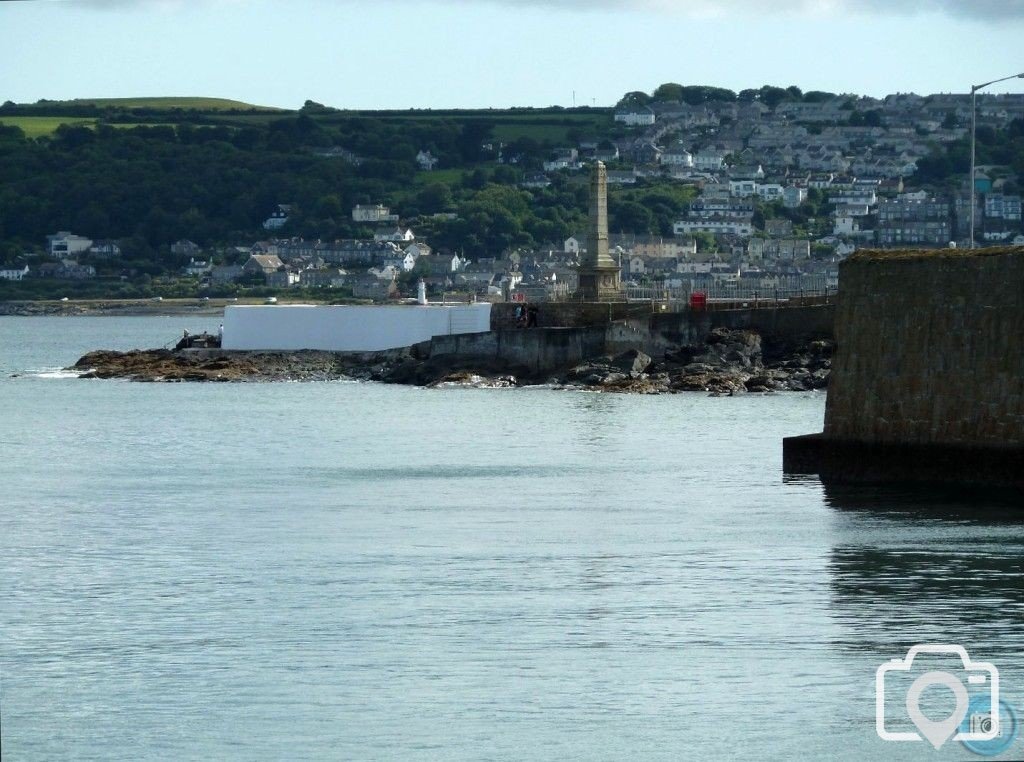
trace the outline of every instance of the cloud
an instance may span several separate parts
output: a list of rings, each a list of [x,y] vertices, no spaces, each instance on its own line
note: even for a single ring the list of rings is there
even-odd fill
[[[493,4],[513,7],[525,5],[581,10],[609,9],[632,10],[648,10],[692,16],[732,18],[784,13],[794,15],[838,16],[853,14],[862,15],[912,15],[923,13],[946,15],[966,20],[991,21],[1024,19],[1024,0],[488,0]],[[114,9],[129,6],[181,7],[187,4],[181,0],[69,0],[76,4],[96,8]],[[397,2],[421,3],[470,3],[479,4],[480,0],[393,0]],[[251,0],[188,0],[190,5],[194,3],[243,5]],[[340,3],[357,4],[373,0],[336,0]]]

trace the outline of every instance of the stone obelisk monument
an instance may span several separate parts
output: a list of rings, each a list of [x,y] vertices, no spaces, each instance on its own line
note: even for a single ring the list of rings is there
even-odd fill
[[[610,257],[608,235],[607,190],[607,172],[604,164],[598,160],[592,170],[590,180],[590,194],[589,225],[586,254],[582,254],[578,271],[579,283],[576,295],[584,301],[617,301],[622,298],[621,275],[620,266]]]

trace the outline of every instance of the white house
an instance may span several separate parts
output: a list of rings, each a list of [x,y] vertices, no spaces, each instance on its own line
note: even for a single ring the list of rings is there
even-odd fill
[[[752,180],[729,180],[730,195],[733,197],[742,198],[747,198],[757,194],[758,184]]]
[[[680,261],[677,265],[677,272],[683,274],[687,273],[694,274],[710,274],[713,264],[710,260],[705,262],[687,261]]]
[[[787,260],[808,259],[810,255],[810,241],[806,239],[783,238],[785,239],[752,239],[748,245],[747,253],[750,258],[756,260]]]
[[[392,266],[401,271],[407,272],[412,271],[418,258],[411,253],[407,252],[396,252],[396,253],[381,260],[381,264],[387,266]]]
[[[783,203],[786,208],[796,208],[807,199],[807,189],[794,186],[787,186],[783,192]]]
[[[693,155],[681,145],[674,145],[664,150],[661,156],[661,163],[664,165],[682,167],[694,167]]]
[[[732,218],[703,218],[682,220],[674,223],[673,230],[676,235],[686,235],[701,232],[706,232],[714,234],[729,235],[748,237],[753,234],[753,224],[749,221]]]
[[[75,235],[67,231],[61,231],[55,234],[47,236],[47,244],[49,256],[59,259],[63,259],[73,255],[87,251],[93,244],[92,240],[82,236]]]
[[[374,223],[385,222],[397,222],[399,216],[391,214],[390,209],[382,204],[362,205],[357,204],[352,211],[352,220],[359,222],[370,222]]]
[[[90,254],[99,258],[112,258],[121,256],[121,249],[117,241],[109,240],[103,240],[99,241],[94,241],[89,250]]]
[[[189,264],[184,267],[183,270],[184,274],[190,276],[199,276],[204,275],[212,270],[212,266],[210,262],[206,260],[197,260],[194,258],[190,258]]]
[[[279,204],[276,209],[263,223],[263,228],[267,230],[276,230],[281,228],[288,222],[291,209],[291,205],[287,204]]]
[[[833,235],[851,235],[859,232],[859,224],[856,217],[849,215],[837,215],[834,220]]]
[[[782,185],[774,183],[757,184],[756,191],[757,195],[762,199],[766,201],[774,201],[784,197],[785,190]]]
[[[581,237],[572,236],[564,241],[564,253],[579,254],[584,242]]]
[[[874,189],[861,189],[855,188],[848,190],[841,190],[833,192],[829,194],[829,202],[836,205],[847,204],[852,204],[861,205],[869,207],[876,205],[878,200],[877,195]]]
[[[720,170],[724,167],[725,153],[721,151],[713,149],[702,149],[692,156],[693,166],[699,170],[714,171]]]
[[[840,216],[863,217],[868,216],[871,212],[870,208],[867,204],[859,203],[837,203],[835,210],[835,216]]]
[[[19,267],[12,265],[7,265],[0,267],[0,279],[10,281],[20,281],[29,274],[29,268],[26,264]]]
[[[545,172],[551,172],[564,169],[575,170],[581,169],[583,165],[577,160],[568,158],[564,156],[557,156],[554,158],[543,162],[543,168]]]
[[[374,241],[412,242],[415,238],[413,231],[409,228],[394,227],[396,228],[385,228],[377,230],[374,235]]]
[[[650,108],[646,106],[632,107],[616,111],[613,121],[625,124],[628,126],[644,126],[653,125],[656,120],[655,112]]]

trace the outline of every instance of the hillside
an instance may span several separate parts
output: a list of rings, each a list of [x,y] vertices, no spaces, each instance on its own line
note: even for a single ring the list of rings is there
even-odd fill
[[[92,106],[102,109],[112,108],[117,109],[173,110],[214,111],[283,111],[283,109],[256,105],[230,99],[206,97],[140,97],[136,98],[85,98],[60,101],[40,101],[27,107],[42,110],[54,108],[59,109],[65,107]]]
[[[583,108],[369,111],[340,110],[308,102],[298,111],[261,110],[233,100],[163,99],[92,99],[0,105],[0,263],[39,257],[49,233],[68,229],[97,240],[119,240],[122,256],[95,262],[101,277],[160,277],[183,264],[168,248],[185,237],[208,249],[248,243],[267,234],[262,222],[281,204],[291,205],[290,223],[278,234],[328,240],[372,236],[375,228],[353,222],[350,211],[355,204],[382,203],[395,208],[435,248],[478,257],[512,248],[561,241],[586,224],[586,192],[580,178],[558,177],[549,187],[526,189],[519,184],[538,169],[556,147],[623,136],[627,130],[614,123],[610,109]],[[638,204],[650,203],[656,209],[659,232],[671,233],[670,220],[690,197],[655,184],[613,193],[613,215],[621,199],[635,218]],[[433,171],[422,171],[416,159],[424,151],[438,160]]]

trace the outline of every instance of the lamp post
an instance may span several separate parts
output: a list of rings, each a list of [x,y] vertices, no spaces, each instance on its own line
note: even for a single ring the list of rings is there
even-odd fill
[[[971,190],[970,199],[971,203],[970,210],[970,234],[969,249],[975,249],[976,184],[975,175],[976,153],[976,95],[978,91],[990,85],[1016,78],[1024,79],[1024,72],[991,81],[971,87],[972,118],[971,123],[971,164],[969,181]]]

